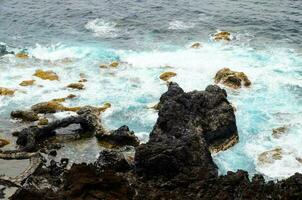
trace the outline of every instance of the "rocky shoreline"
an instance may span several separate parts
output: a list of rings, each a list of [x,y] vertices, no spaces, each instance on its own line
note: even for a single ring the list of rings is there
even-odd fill
[[[16,134],[18,138],[17,143],[21,148],[15,152],[0,152],[1,159],[20,159],[27,158],[39,160],[17,180],[4,177],[0,179],[0,185],[7,187],[19,187],[11,199],[44,199],[48,200],[71,199],[151,199],[267,199],[302,199],[302,175],[298,173],[288,179],[276,182],[270,181],[266,183],[262,175],[256,175],[250,180],[246,171],[229,172],[224,176],[219,176],[217,167],[211,158],[211,152],[222,151],[236,144],[239,140],[233,106],[228,102],[226,91],[215,85],[210,85],[203,91],[184,92],[176,83],[170,82],[168,86],[168,91],[161,96],[160,101],[157,107],[159,110],[157,122],[151,132],[149,141],[145,144],[138,144],[138,140],[128,127],[124,126],[114,131],[105,132],[98,117],[100,113],[98,109],[88,106],[79,109],[76,116],[69,117],[55,121],[43,127],[31,126]],[[81,126],[73,133],[82,137],[96,136],[100,142],[111,143],[110,147],[101,152],[97,160],[93,163],[74,164],[68,168],[68,158],[58,161],[52,160],[56,155],[53,145],[46,140],[56,135],[56,129],[67,127],[72,124],[77,124]],[[0,197],[6,191],[1,189]],[[50,158],[44,155],[53,155]]]

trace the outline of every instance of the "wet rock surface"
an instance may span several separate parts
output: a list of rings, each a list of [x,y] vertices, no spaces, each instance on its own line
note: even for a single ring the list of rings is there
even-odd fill
[[[251,81],[248,79],[247,75],[242,72],[239,72],[233,71],[228,68],[223,68],[217,72],[214,79],[215,79],[215,83],[221,83],[225,85],[234,89],[237,89],[243,86],[248,87],[251,85]]]
[[[228,200],[241,199],[302,199],[302,175],[298,173],[286,180],[275,182],[265,182],[263,175],[255,175],[250,181],[247,172],[240,170],[236,172],[229,172],[223,176],[218,175],[216,166],[211,157],[210,149],[222,145],[234,137],[238,138],[235,117],[232,107],[226,98],[226,91],[216,86],[208,86],[205,91],[184,92],[176,83],[170,83],[168,90],[160,99],[159,108],[159,117],[150,135],[150,140],[145,144],[141,144],[136,147],[126,147],[114,149],[106,149],[100,152],[98,159],[93,164],[73,164],[70,169],[66,168],[68,160],[64,159],[59,162],[46,160],[41,168],[37,169],[23,184],[10,199],[44,199],[48,200],[73,199],[93,200],[98,199],[106,200],[119,199],[149,200],[168,199],[184,200],[199,199],[224,199]],[[99,113],[99,110],[86,107],[77,113],[90,123],[84,123],[84,127],[89,130],[97,130],[100,122],[89,114]],[[124,126],[110,133],[114,135],[131,135],[128,127]],[[54,124],[68,124],[70,119],[61,121]]]

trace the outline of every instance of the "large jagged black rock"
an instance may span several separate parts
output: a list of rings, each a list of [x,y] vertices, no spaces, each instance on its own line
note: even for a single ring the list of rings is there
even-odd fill
[[[168,90],[160,99],[159,108],[159,116],[152,132],[148,143],[139,146],[136,150],[136,155],[135,159],[137,172],[148,177],[164,176],[170,178],[180,174],[190,177],[193,173],[194,176],[203,177],[217,175],[216,167],[212,160],[208,147],[209,145],[213,148],[221,146],[227,141],[234,137],[238,139],[235,117],[232,107],[226,98],[226,92],[217,86],[208,86],[205,91],[195,91],[186,93],[175,83],[170,83]]]

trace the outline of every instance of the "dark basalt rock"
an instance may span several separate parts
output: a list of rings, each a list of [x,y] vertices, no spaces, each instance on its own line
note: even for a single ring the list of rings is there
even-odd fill
[[[20,119],[27,122],[33,122],[39,120],[39,118],[38,114],[32,111],[27,111],[15,110],[17,111],[12,111],[11,113],[11,117],[13,118]]]
[[[134,147],[139,145],[139,140],[135,135],[133,131],[130,131],[128,126],[125,125],[113,131],[111,131],[108,133],[106,133],[104,132],[96,135],[97,139],[102,142],[106,142],[111,144],[114,146],[126,146],[124,145],[134,146]]]
[[[99,111],[93,107],[87,106],[82,108],[77,112],[79,116],[73,116],[52,122],[45,126],[41,127],[35,126],[31,126],[22,130],[17,134],[18,136],[16,143],[20,146],[23,151],[33,151],[37,149],[37,145],[39,142],[56,135],[55,129],[57,129],[66,127],[72,124],[80,124],[82,129],[79,133],[92,134],[96,132],[102,132],[103,130],[100,124],[98,114],[99,116]]]
[[[128,147],[123,147],[125,148],[117,149],[106,149],[101,152],[97,160],[94,164],[98,170],[113,170],[117,172],[124,172],[128,171],[133,168],[134,164],[133,159],[131,156],[132,153],[134,156],[134,148]]]

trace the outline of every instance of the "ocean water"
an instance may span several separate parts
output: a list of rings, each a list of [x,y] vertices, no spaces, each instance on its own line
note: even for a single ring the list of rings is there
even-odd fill
[[[302,152],[301,148],[302,136],[302,0],[268,1],[253,0],[193,1],[166,1],[152,0],[121,1],[41,0],[2,0],[0,4],[0,42],[8,46],[8,50],[19,51],[26,50],[29,54],[29,59],[21,59],[10,56],[0,57],[0,87],[6,87],[18,90],[13,97],[0,97],[0,136],[15,140],[11,137],[10,132],[26,125],[10,119],[9,115],[12,110],[25,109],[36,103],[66,96],[71,93],[77,95],[75,99],[64,102],[66,106],[92,105],[99,106],[108,101],[113,106],[100,116],[104,125],[109,130],[127,124],[143,142],[148,141],[148,136],[157,118],[157,113],[147,107],[156,104],[160,96],[167,89],[165,83],[158,78],[161,73],[167,71],[174,71],[178,75],[172,79],[186,91],[202,90],[208,85],[214,83],[213,78],[218,70],[226,66],[233,70],[245,72],[252,82],[252,87],[235,90],[226,88],[230,102],[237,108],[236,117],[240,140],[238,144],[226,151],[213,155],[221,174],[239,169],[247,170],[250,174],[261,173],[268,179],[283,179],[297,172],[302,172]],[[101,148],[93,138],[83,142],[75,142],[67,143],[59,156],[69,156],[76,162],[94,160]],[[59,75],[60,81],[45,81],[32,76],[37,69],[52,70]],[[259,161],[261,153],[281,147],[281,158],[264,163]],[[216,42],[211,39],[212,35],[220,30],[232,32],[233,41],[228,42]],[[69,83],[78,82],[82,73],[87,80],[84,91],[77,91],[65,88]],[[279,139],[272,136],[272,129],[284,126],[288,129]],[[120,66],[115,69],[100,69],[100,64],[107,64],[113,61],[120,61]],[[29,87],[20,87],[19,82],[35,78],[36,84]],[[195,42],[200,42],[203,48],[197,49],[189,48]],[[55,115],[58,119],[71,113],[62,112]],[[13,143],[7,148],[14,148]]]

